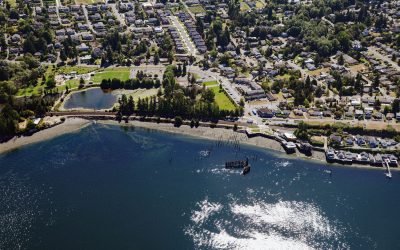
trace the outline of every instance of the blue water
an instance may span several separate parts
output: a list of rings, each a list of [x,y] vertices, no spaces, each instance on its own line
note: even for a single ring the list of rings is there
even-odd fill
[[[399,207],[400,174],[395,171],[392,180],[385,179],[383,170],[365,170],[337,167],[290,158],[260,149],[242,146],[239,151],[230,145],[217,146],[215,142],[167,134],[139,128],[126,128],[97,124],[88,127],[77,133],[63,135],[54,139],[25,147],[16,151],[0,155],[0,249],[228,249],[400,249],[398,233],[400,218]],[[242,177],[239,171],[227,171],[222,167],[226,159],[240,159],[249,155],[252,168],[248,175]],[[201,150],[212,149],[209,157],[201,157]],[[333,170],[332,177],[324,171],[328,168]]]
[[[105,92],[100,88],[91,88],[86,90],[77,92],[71,94],[70,98],[65,101],[64,108],[67,109],[74,109],[79,108],[90,109],[94,109],[96,110],[112,108],[118,98],[110,92]]]

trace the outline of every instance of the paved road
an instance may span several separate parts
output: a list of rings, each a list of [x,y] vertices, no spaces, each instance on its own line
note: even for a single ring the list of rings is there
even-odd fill
[[[120,23],[121,25],[126,26],[126,23],[124,18],[123,18],[122,14],[119,13],[116,7],[116,4],[110,4],[109,2],[108,6],[110,6],[113,14],[117,19]]]
[[[373,55],[376,58],[388,63],[394,68],[399,71],[400,71],[400,67],[397,63],[393,62],[389,56],[385,55],[378,51],[378,48],[374,46],[369,46],[368,49],[368,53]]]
[[[86,24],[90,27],[89,28],[93,34],[97,34],[97,32],[95,31],[89,18],[88,12],[86,6],[87,5],[82,5],[82,9],[86,20]]]
[[[321,20],[326,22],[327,23],[333,28],[336,26],[330,21],[324,17],[323,16]]]
[[[195,56],[199,54],[196,48],[188,34],[185,27],[184,26],[178,19],[176,16],[169,16],[172,26],[173,26],[178,29],[177,30],[182,40],[182,41],[186,48],[189,55],[193,55]]]
[[[56,12],[58,19],[58,20],[60,24],[61,26],[62,24],[59,12],[59,7],[62,6],[60,2],[60,0],[56,0]]]

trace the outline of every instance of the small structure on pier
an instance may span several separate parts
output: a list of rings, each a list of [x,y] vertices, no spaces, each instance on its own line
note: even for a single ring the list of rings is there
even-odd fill
[[[242,170],[242,175],[245,175],[250,172],[250,166],[248,162],[248,158],[247,157],[245,161],[241,160],[233,161],[227,161],[225,164],[225,168],[228,169],[232,169],[241,168]]]

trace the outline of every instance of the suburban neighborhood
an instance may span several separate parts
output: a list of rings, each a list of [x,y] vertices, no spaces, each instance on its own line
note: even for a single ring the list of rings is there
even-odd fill
[[[0,127],[2,140],[48,126],[45,121],[50,112],[66,112],[93,111],[108,112],[121,120],[134,116],[144,117],[177,118],[190,122],[227,122],[252,135],[281,137],[289,132],[294,143],[305,142],[317,149],[390,154],[399,156],[400,128],[400,2],[316,1],[283,1],[245,0],[215,1],[203,0],[173,1],[148,1],[24,0],[12,1],[1,1],[0,18],[1,31],[0,48],[0,107],[3,120]],[[74,93],[97,88],[115,93],[118,97],[110,107],[67,108]]]

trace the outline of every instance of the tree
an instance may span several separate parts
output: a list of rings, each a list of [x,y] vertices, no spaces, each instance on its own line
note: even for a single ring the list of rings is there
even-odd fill
[[[175,127],[179,127],[183,124],[183,120],[182,117],[178,116],[176,116],[174,120],[174,125]]]
[[[399,112],[400,112],[400,100],[398,99],[394,99],[391,106],[392,106],[392,112],[395,114]]]
[[[241,98],[239,104],[242,108],[243,107],[245,106],[245,102],[243,98]]]
[[[49,76],[46,82],[46,84],[47,88],[51,89],[55,87],[56,85],[55,77],[56,76],[53,75]]]
[[[79,84],[79,88],[83,88],[85,83],[84,79],[81,77],[80,76]]]
[[[19,114],[8,104],[6,104],[3,108],[0,113],[0,137],[12,136],[13,135],[17,132],[18,128],[18,124]]]
[[[344,61],[343,54],[340,54],[337,61],[339,65],[344,65]]]
[[[154,64],[157,65],[159,63],[160,59],[158,53],[155,53],[154,58]]]
[[[207,89],[203,92],[202,97],[202,99],[206,102],[210,103],[214,102],[215,95],[213,91],[209,89]]]
[[[187,69],[186,62],[184,62],[182,70],[182,74],[180,75],[185,76],[187,73]]]
[[[298,126],[299,127],[295,130],[294,134],[300,139],[304,140],[308,140],[309,138],[308,132],[307,131],[308,127],[306,123],[302,121],[301,121]]]
[[[238,125],[235,123],[233,127],[233,131],[237,131],[238,129]]]

